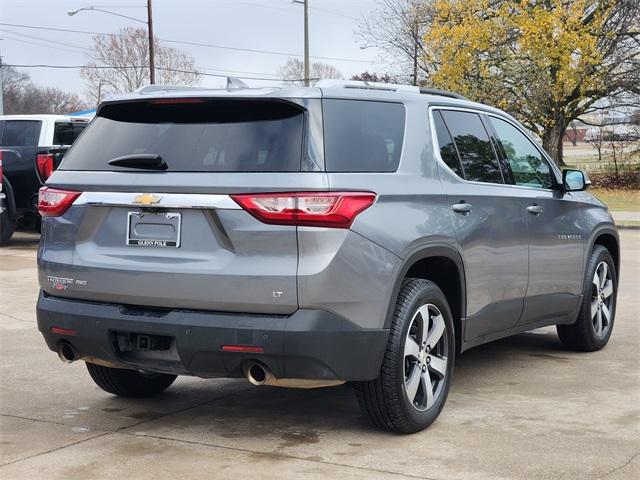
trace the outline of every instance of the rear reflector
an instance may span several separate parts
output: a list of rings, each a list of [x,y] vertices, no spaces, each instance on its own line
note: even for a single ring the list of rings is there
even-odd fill
[[[369,192],[295,192],[293,193],[267,193],[230,195],[243,208],[260,221],[270,224],[326,227],[333,228],[350,228],[356,216],[375,202],[376,194]]]
[[[38,172],[40,176],[41,181],[44,182],[50,177],[54,170],[54,156],[51,154],[38,154],[36,158],[36,164]]]
[[[76,336],[77,332],[75,330],[58,327],[55,326],[51,328],[51,332],[55,334],[65,335],[72,336]]]
[[[221,348],[222,351],[233,352],[238,352],[259,353],[263,353],[264,351],[263,347],[250,346],[238,345],[223,345]]]
[[[62,215],[68,209],[78,196],[80,196],[81,192],[71,191],[51,188],[44,186],[39,191],[38,210],[41,216],[46,217],[53,217]]]

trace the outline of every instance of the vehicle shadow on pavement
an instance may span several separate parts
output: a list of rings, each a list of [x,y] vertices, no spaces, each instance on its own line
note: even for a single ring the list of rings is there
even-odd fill
[[[291,446],[302,443],[317,443],[319,435],[333,432],[353,436],[359,434],[382,434],[361,413],[350,385],[316,389],[290,389],[266,386],[260,387],[245,386],[243,381],[226,381],[226,383],[235,382],[235,388],[228,394],[189,409],[155,419],[153,412],[141,413],[141,420],[148,414],[149,421],[133,428],[143,430],[147,435],[208,442],[216,438],[233,444],[237,441],[276,441],[281,446]],[[570,358],[562,354],[560,344],[554,332],[527,333],[481,346],[469,351],[458,360],[451,395],[483,387],[495,376],[496,370],[503,371],[502,379],[509,388],[517,388],[518,383],[508,373],[523,364],[538,361],[542,364],[546,361],[568,362]],[[161,397],[167,402],[203,393],[201,389],[210,390],[205,380],[183,384],[179,382]],[[130,402],[114,399],[110,403]]]

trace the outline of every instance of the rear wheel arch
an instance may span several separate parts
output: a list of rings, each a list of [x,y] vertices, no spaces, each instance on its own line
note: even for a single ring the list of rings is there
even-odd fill
[[[449,246],[429,246],[413,253],[406,257],[395,283],[385,323],[385,328],[389,328],[393,314],[393,309],[405,278],[418,278],[432,281],[442,290],[448,302],[452,313],[456,340],[456,351],[460,352],[462,337],[462,319],[466,314],[466,286],[463,263],[460,254],[453,248]]]

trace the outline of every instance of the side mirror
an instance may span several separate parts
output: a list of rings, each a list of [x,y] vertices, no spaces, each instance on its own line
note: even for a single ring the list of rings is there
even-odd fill
[[[573,191],[582,191],[587,189],[591,184],[591,182],[586,172],[579,170],[563,170],[563,184],[564,190],[568,192]]]

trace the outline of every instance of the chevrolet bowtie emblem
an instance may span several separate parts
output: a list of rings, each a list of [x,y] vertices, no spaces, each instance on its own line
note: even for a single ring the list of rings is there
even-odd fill
[[[136,196],[134,199],[134,203],[140,204],[143,205],[151,205],[159,203],[162,198],[163,197],[152,195],[154,194],[143,194]]]

